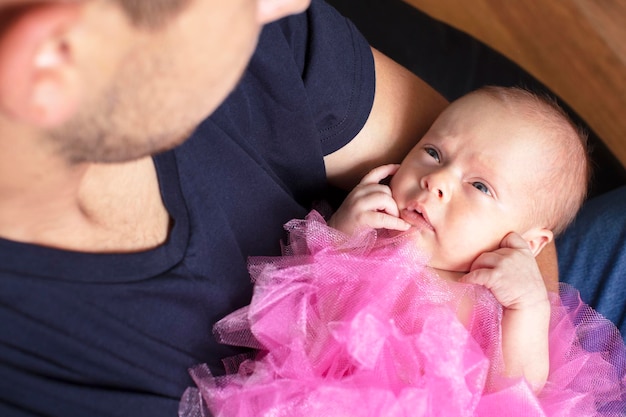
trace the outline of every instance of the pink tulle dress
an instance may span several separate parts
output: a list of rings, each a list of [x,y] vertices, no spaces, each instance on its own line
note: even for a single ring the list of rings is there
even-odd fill
[[[294,220],[285,225],[291,237],[282,257],[252,259],[249,267],[256,288],[250,305],[222,319],[214,329],[217,338],[223,343],[260,349],[253,358],[231,358],[225,361],[227,376],[213,377],[203,364],[190,371],[198,387],[189,388],[182,398],[179,415],[189,417],[207,416],[226,417],[315,417],[521,416],[621,416],[626,414],[626,354],[622,337],[612,324],[580,301],[577,291],[564,285],[552,299],[549,378],[541,393],[535,394],[524,379],[503,378],[500,335],[501,307],[489,291],[479,286],[446,282],[424,268],[424,259],[411,243],[410,234],[392,236],[370,231],[350,238],[328,227],[321,216],[314,211],[304,220]]]

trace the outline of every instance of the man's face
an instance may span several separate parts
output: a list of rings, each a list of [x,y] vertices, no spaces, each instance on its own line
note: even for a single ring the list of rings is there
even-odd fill
[[[55,139],[63,144],[63,151],[69,160],[118,161],[137,158],[170,148],[184,140],[200,122],[214,111],[238,82],[254,50],[259,33],[264,23],[288,14],[305,10],[310,0],[192,0],[186,8],[160,28],[152,29],[129,27],[125,45],[110,45],[127,49],[108,84],[87,97],[83,107],[72,121],[55,132]],[[272,9],[259,13],[259,3],[279,3],[280,9]],[[97,68],[91,72],[97,74]]]
[[[513,231],[520,233],[527,232],[530,206],[529,198],[537,189],[544,163],[539,129],[515,111],[486,96],[470,96],[452,104],[437,120],[432,127],[405,159],[390,183],[393,196],[399,207],[401,217],[415,226],[417,243],[431,258],[429,264],[432,268],[465,273],[479,254],[496,249],[506,234]]]

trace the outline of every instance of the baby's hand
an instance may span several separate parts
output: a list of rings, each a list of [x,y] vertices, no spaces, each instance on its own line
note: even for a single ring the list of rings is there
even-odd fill
[[[546,382],[549,370],[549,348],[548,339],[550,312],[547,290],[535,259],[526,241],[517,233],[509,233],[502,241],[499,249],[480,255],[474,262],[469,273],[463,277],[463,281],[478,284],[488,287],[504,308],[501,322],[502,340],[502,352],[504,364],[504,374],[510,377],[524,376],[535,391],[539,392]]]
[[[410,224],[399,218],[399,212],[396,202],[392,199],[391,188],[379,182],[397,171],[399,165],[391,164],[378,167],[369,172],[350,193],[328,222],[329,226],[348,234],[352,234],[359,229],[366,227],[381,229],[380,228],[404,231],[410,229]]]
[[[526,241],[518,233],[509,233],[502,241],[498,250],[481,254],[471,265],[470,272],[463,277],[464,282],[483,285],[491,291],[504,308],[514,310],[538,307],[544,307],[548,302],[547,290],[536,261]]]

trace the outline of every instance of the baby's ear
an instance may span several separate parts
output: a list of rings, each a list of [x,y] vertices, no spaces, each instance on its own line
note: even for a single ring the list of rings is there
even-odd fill
[[[544,247],[553,240],[553,233],[551,230],[544,228],[534,228],[529,230],[521,235],[527,242],[531,251],[535,257],[539,254]]]

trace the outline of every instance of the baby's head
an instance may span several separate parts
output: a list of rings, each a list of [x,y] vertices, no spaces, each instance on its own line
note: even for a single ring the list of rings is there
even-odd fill
[[[439,116],[430,129],[405,159],[391,182],[392,193],[398,205],[402,218],[418,227],[417,241],[431,257],[431,266],[445,270],[467,271],[473,260],[482,253],[496,249],[506,234],[513,231],[523,235],[535,255],[570,223],[585,197],[589,173],[585,136],[553,101],[518,88],[486,87],[471,93],[455,101]]]

